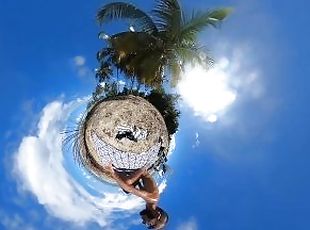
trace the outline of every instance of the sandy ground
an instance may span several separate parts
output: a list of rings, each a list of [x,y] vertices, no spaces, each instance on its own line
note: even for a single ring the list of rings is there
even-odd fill
[[[144,99],[140,97],[129,95],[131,96],[123,96],[108,100],[103,101],[95,105],[88,113],[84,122],[84,140],[88,151],[84,153],[87,160],[92,159],[92,161],[88,161],[87,165],[88,169],[104,180],[111,181],[110,177],[104,169],[100,154],[98,152],[92,138],[94,134],[103,142],[116,149],[117,151],[128,152],[139,155],[146,152],[159,142],[160,138],[162,141],[162,146],[164,146],[167,152],[169,147],[168,134],[164,121],[161,115],[154,106]],[[131,140],[127,138],[117,139],[116,136],[119,131],[119,126],[124,127],[131,127],[135,126],[141,130],[146,131],[147,135],[143,138],[136,141]]]

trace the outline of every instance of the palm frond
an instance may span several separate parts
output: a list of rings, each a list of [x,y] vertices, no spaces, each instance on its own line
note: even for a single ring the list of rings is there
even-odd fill
[[[111,48],[117,52],[123,51],[121,52],[123,52],[127,55],[131,53],[136,53],[140,51],[138,50],[144,50],[149,48],[156,45],[154,44],[157,43],[156,38],[156,37],[144,32],[123,32],[113,35],[110,40],[111,46]]]
[[[81,166],[82,166],[84,161],[82,151],[84,150],[84,146],[82,146],[80,140],[82,132],[82,125],[83,119],[81,119],[81,121],[76,124],[76,127],[72,130],[65,130],[64,133],[63,131],[64,137],[62,141],[62,145],[63,149],[67,148],[68,149],[72,149],[73,153],[74,160]]]
[[[130,78],[134,75],[136,77],[138,82],[142,84],[146,84],[152,86],[154,82],[159,82],[162,71],[161,72],[162,65],[161,61],[162,53],[161,46],[157,44],[159,43],[158,38],[147,33],[143,32],[122,32],[111,37],[110,42],[113,48],[114,52],[112,60],[115,65],[124,73],[126,77]]]
[[[205,58],[205,64],[208,70],[209,69],[210,69],[214,67],[215,63],[215,61],[212,57],[208,56]]]
[[[97,59],[99,62],[104,61],[104,60],[109,58],[113,53],[113,49],[109,48],[110,47],[106,47],[104,48],[103,48],[99,51],[97,53]]]
[[[168,64],[169,71],[171,75],[171,79],[170,83],[172,87],[175,87],[180,80],[182,69],[180,63],[179,63],[175,61],[171,62],[171,60]]]
[[[141,83],[143,83],[149,86],[159,87],[160,86],[162,82],[163,68],[162,56],[162,52],[158,50],[145,50],[145,52],[142,52],[137,55],[133,58],[129,64],[133,69],[134,67],[134,74],[137,78],[137,80]]]
[[[217,9],[212,11],[202,12],[193,12],[191,18],[184,21],[184,25],[182,27],[182,31],[180,32],[180,36],[182,40],[187,40],[193,42],[195,42],[197,38],[198,33],[199,33],[204,29],[209,26],[218,27],[223,19],[228,16],[228,15],[231,11],[231,8],[220,8],[222,9]]]
[[[110,62],[101,62],[99,67],[96,71],[96,73],[95,77],[98,79],[99,83],[104,82],[110,78],[113,72],[112,67],[112,63]]]
[[[227,8],[222,8],[216,9],[210,12],[210,16],[209,16],[212,20],[217,21],[221,21],[225,19],[232,11],[233,9],[229,7],[225,7]]]
[[[195,48],[191,47],[177,47],[175,51],[180,62],[181,63],[193,63],[191,64],[197,63],[201,64],[203,61],[204,58],[201,54],[200,56],[201,51]]]
[[[166,31],[169,35],[173,37],[177,36],[178,32],[179,32],[181,27],[181,23],[183,19],[183,14],[178,0],[157,0],[157,4],[152,12],[155,17],[156,17],[155,21],[158,29],[161,31]]]
[[[100,24],[104,23],[118,19],[128,19],[132,20],[135,25],[139,27],[138,29],[142,30],[143,31],[152,33],[157,32],[157,29],[155,24],[150,16],[143,11],[139,9],[135,6],[133,4],[121,2],[114,2],[104,5],[97,13],[97,20]]]

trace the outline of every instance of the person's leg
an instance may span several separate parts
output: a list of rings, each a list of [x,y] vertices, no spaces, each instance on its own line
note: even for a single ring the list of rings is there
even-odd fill
[[[140,188],[147,192],[153,194],[154,197],[158,197],[159,195],[159,191],[157,186],[154,180],[151,175],[147,172],[145,172],[141,177],[143,184],[143,188]]]

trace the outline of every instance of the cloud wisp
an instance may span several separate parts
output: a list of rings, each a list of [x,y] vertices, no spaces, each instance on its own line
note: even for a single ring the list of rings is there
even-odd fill
[[[179,225],[177,228],[177,230],[197,230],[198,228],[196,220],[194,218],[190,218],[190,219],[180,224]]]
[[[199,134],[197,131],[195,134],[195,142],[192,146],[192,148],[196,148],[199,147],[200,143],[199,138]]]
[[[77,73],[79,77],[84,77],[91,76],[93,75],[93,71],[86,65],[86,59],[85,57],[81,55],[77,55],[72,58],[72,62],[73,66]]]
[[[39,204],[43,205],[52,216],[81,225],[87,224],[89,222],[95,222],[104,227],[110,226],[117,218],[126,218],[138,211],[142,208],[144,203],[142,199],[122,194],[116,187],[114,191],[110,189],[100,191],[101,197],[91,195],[73,176],[69,174],[63,164],[65,159],[62,147],[62,137],[60,134],[64,128],[68,118],[74,109],[81,105],[81,101],[77,100],[69,103],[64,103],[61,101],[54,101],[46,105],[42,112],[41,117],[37,125],[37,131],[35,135],[24,136],[15,154],[14,165],[14,172],[18,179],[19,185],[25,190],[34,194]],[[166,181],[163,181],[162,190],[166,185]]]

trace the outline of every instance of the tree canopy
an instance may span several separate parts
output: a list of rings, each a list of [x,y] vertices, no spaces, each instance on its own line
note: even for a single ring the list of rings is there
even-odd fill
[[[168,80],[171,84],[171,86],[175,86],[180,79],[180,75],[183,70],[186,63],[197,63],[207,66],[212,65],[213,61],[210,57],[203,52],[203,48],[198,41],[198,36],[206,27],[219,27],[221,23],[227,16],[231,12],[231,8],[220,8],[212,10],[200,11],[194,11],[189,15],[185,13],[178,0],[155,0],[156,4],[153,10],[149,14],[130,3],[120,2],[115,2],[104,5],[97,13],[97,20],[102,25],[108,22],[118,20],[129,20],[131,24],[130,31],[121,32],[110,36],[101,33],[100,36],[107,40],[107,46],[98,52],[97,58],[101,64],[98,73],[99,78],[104,78],[108,75],[107,66],[113,66],[122,71],[128,77],[135,77],[141,84],[145,84],[154,87],[161,87],[164,80]]]

